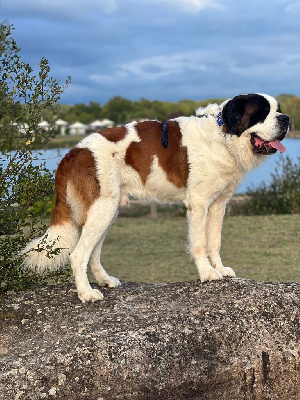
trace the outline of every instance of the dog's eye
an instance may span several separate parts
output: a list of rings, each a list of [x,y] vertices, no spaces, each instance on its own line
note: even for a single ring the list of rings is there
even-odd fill
[[[281,108],[279,103],[278,102],[278,106],[276,111],[279,113],[281,113]]]

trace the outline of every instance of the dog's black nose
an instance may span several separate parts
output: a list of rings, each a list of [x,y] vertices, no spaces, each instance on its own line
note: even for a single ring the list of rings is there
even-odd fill
[[[278,123],[281,127],[286,128],[288,128],[289,124],[289,117],[286,115],[282,114],[277,117]]]

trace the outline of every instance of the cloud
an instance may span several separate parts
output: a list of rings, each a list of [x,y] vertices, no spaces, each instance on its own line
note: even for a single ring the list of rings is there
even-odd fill
[[[137,10],[153,9],[153,11],[163,9],[169,14],[182,12],[191,13],[199,12],[205,9],[222,7],[214,0],[124,0],[84,0],[72,0],[72,2],[65,0],[32,0],[28,1],[20,0],[10,0],[7,4],[1,5],[5,11],[20,17],[26,15],[33,18],[37,17],[47,19],[63,19],[71,21],[86,20],[98,18],[102,16],[108,16],[116,13],[122,10],[126,14],[132,13],[133,18]]]
[[[284,3],[284,10],[287,12],[295,12],[300,11],[300,5],[298,0],[285,0]]]
[[[20,0],[12,0],[5,4],[1,4],[1,8],[5,10],[6,13],[10,13],[19,18],[26,16],[31,19],[40,18],[44,20],[53,20],[57,21],[62,20],[66,22],[75,21],[81,21],[81,22],[89,20],[95,16],[108,15],[118,11],[117,0],[85,0],[83,3],[82,0],[72,0],[72,2],[65,0],[32,0],[28,1]]]
[[[206,73],[210,73],[213,79],[214,74],[229,72],[242,76],[259,76],[268,75],[268,71],[272,70],[273,77],[278,70],[278,74],[290,73],[292,69],[296,72],[295,67],[298,66],[300,57],[297,52],[297,42],[292,46],[287,47],[285,44],[291,42],[291,38],[283,37],[279,39],[273,36],[268,37],[264,37],[264,41],[260,43],[256,38],[246,40],[242,37],[240,40],[236,39],[235,45],[232,49],[227,47],[221,48],[209,48],[198,50],[194,50],[177,53],[173,53],[136,59],[123,63],[119,63],[106,74],[92,74],[87,77],[91,80],[100,83],[115,82],[130,79],[138,80],[144,82],[157,81],[166,77],[191,74],[191,70],[199,74]]]
[[[220,4],[217,2],[213,0],[149,0],[151,1],[144,0],[144,2],[147,2],[152,4],[157,4],[162,5],[168,8],[169,11],[173,11],[178,10],[184,11],[188,13],[192,13],[201,11],[205,9],[212,8],[222,8]]]
[[[230,97],[238,92],[255,91],[277,94],[282,92],[300,95],[298,46],[300,34],[300,9],[298,0],[274,0],[243,2],[238,0],[142,0],[54,0],[10,0],[1,4],[3,19],[8,18],[15,26],[14,36],[22,50],[24,60],[35,66],[43,55],[49,60],[53,76],[63,82],[68,75],[72,75],[72,83],[62,100],[70,103],[94,100],[102,103],[117,94],[128,98],[177,99],[183,98]]]

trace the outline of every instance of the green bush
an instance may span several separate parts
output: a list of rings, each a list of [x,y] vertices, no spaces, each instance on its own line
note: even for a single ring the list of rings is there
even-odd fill
[[[269,185],[263,183],[256,189],[248,188],[247,193],[247,198],[240,203],[232,207],[231,214],[234,215],[240,214],[247,215],[285,214],[300,213],[300,156],[297,162],[293,163],[289,157],[284,157],[277,164],[274,174],[271,174],[272,180]]]
[[[33,166],[33,150],[48,142],[51,136],[51,132],[39,132],[37,126],[45,110],[55,112],[55,107],[61,94],[70,81],[69,77],[63,88],[50,75],[50,68],[47,60],[42,58],[36,75],[30,65],[22,61],[19,48],[11,35],[12,27],[1,23],[0,28],[0,171],[0,293],[5,291],[23,288],[36,279],[36,273],[22,268],[22,258],[20,252],[31,238],[41,234],[45,228],[42,222],[51,207],[54,189],[53,184],[53,173],[46,169],[44,164],[37,166]],[[26,122],[29,128],[20,130],[20,126]]]

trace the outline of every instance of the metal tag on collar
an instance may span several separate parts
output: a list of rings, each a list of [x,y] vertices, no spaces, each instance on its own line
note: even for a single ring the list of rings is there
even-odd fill
[[[222,114],[220,111],[217,117],[217,122],[219,126],[222,126],[223,125]]]

